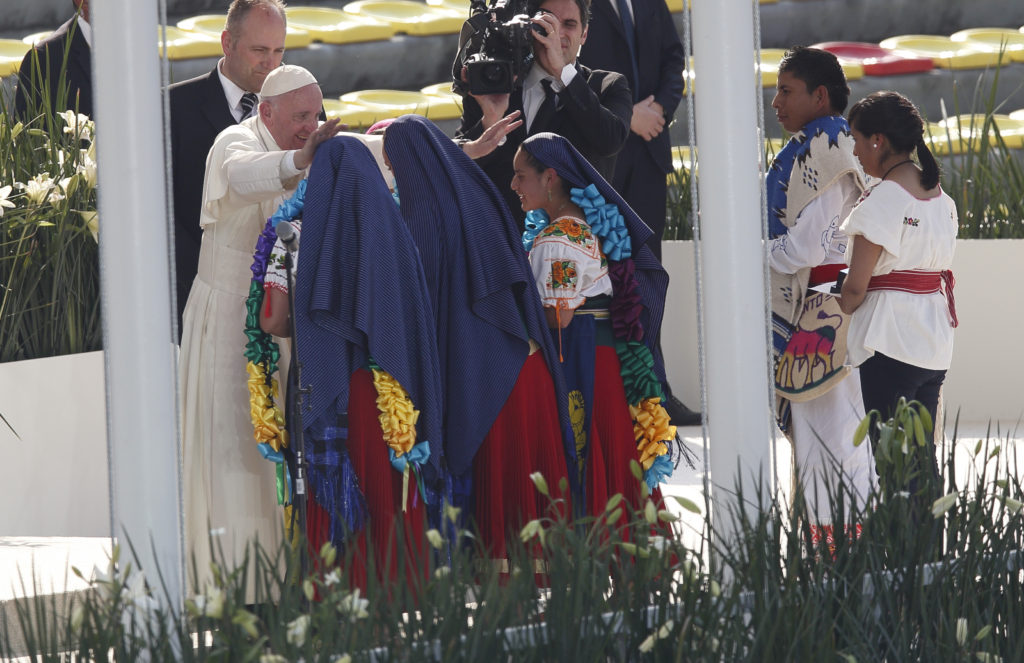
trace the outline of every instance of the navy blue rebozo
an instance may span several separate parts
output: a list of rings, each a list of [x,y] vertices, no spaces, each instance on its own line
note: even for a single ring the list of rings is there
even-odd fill
[[[385,135],[385,149],[391,160],[401,198],[401,211],[419,248],[434,306],[441,364],[443,368],[446,417],[445,460],[453,477],[467,476],[476,453],[511,392],[529,352],[529,338],[540,343],[556,389],[564,449],[573,487],[576,491],[575,450],[557,352],[551,342],[538,292],[519,235],[518,227],[499,192],[484,172],[428,119],[409,114],[390,124]]]
[[[337,137],[320,146],[312,165],[303,213],[302,242],[297,273],[294,329],[303,385],[311,390],[304,398],[303,429],[308,440],[344,439],[332,433],[348,411],[350,377],[354,371],[367,366],[368,355],[405,388],[418,411],[417,441],[430,441],[430,462],[422,468],[427,484],[436,486],[440,479],[442,444],[441,384],[430,299],[415,245],[369,150],[355,138]],[[329,512],[332,508],[348,516],[342,504],[322,504]],[[311,469],[311,479],[315,485],[317,477]]]

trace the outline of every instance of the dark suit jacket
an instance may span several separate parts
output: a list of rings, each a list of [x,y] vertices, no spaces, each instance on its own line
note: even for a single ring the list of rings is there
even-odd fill
[[[515,153],[521,143],[530,135],[546,131],[562,135],[610,182],[614,169],[616,154],[621,150],[628,136],[633,103],[626,79],[618,73],[590,69],[577,64],[578,74],[559,96],[561,107],[543,126],[536,122],[530,127],[529,134],[523,126],[509,134],[505,144],[476,161],[504,195],[512,212],[521,223],[525,216],[517,196],[510,190],[513,171],[512,164]],[[483,133],[481,108],[471,97],[465,96],[462,123],[457,136],[473,140]],[[518,87],[511,96],[507,113],[522,109],[522,90]]]
[[[76,15],[66,22],[27,53],[20,66],[15,103],[15,114],[23,119],[30,100],[41,104],[48,83],[51,108],[56,112],[77,108],[78,112],[93,117],[93,100],[91,70],[91,49],[78,28]],[[66,93],[64,103],[58,106],[58,85],[67,52],[67,62],[64,83]],[[36,72],[34,63],[37,56],[42,71]]]
[[[175,230],[176,283],[179,324],[192,283],[197,273],[202,231],[199,224],[207,155],[219,133],[236,122],[227,101],[216,67],[210,73],[172,85],[169,89]]]
[[[665,130],[649,143],[630,131],[630,141],[645,145],[647,150],[664,173],[671,171],[671,145],[668,126],[674,116],[683,92],[682,73],[685,67],[684,52],[671,15],[664,0],[632,0],[633,12],[637,37],[637,62],[639,81],[634,81],[627,43],[621,21],[611,5],[612,0],[593,0],[591,17],[587,39],[582,48],[579,61],[589,67],[619,72],[627,77],[631,90],[637,90],[636,100],[641,100],[651,95],[663,107],[666,121]]]

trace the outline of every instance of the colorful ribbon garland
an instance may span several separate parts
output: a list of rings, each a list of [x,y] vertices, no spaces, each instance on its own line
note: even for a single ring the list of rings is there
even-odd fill
[[[275,479],[278,504],[287,505],[290,501],[290,480],[281,450],[289,445],[284,413],[277,403],[280,397],[279,384],[275,376],[280,358],[280,348],[271,335],[262,330],[259,323],[264,301],[264,283],[268,262],[277,238],[275,227],[279,221],[295,219],[302,211],[306,186],[304,179],[289,199],[283,202],[267,222],[256,243],[251,271],[253,275],[245,303],[246,317],[244,332],[247,340],[244,352],[247,361],[247,385],[250,397],[250,415],[259,451],[264,458],[276,464]]]
[[[609,310],[617,355],[620,361],[622,379],[633,422],[639,462],[644,470],[644,480],[651,490],[670,476],[673,468],[669,455],[669,446],[676,436],[676,427],[671,425],[668,413],[660,403],[663,397],[662,386],[654,371],[654,359],[649,348],[642,342],[644,331],[640,318],[643,308],[636,281],[630,237],[623,216],[616,205],[607,203],[593,183],[584,188],[571,188],[571,198],[583,211],[594,235],[600,239],[605,256],[610,260],[609,275],[613,284],[613,295]],[[537,228],[529,239],[529,245],[546,224],[538,225],[548,215],[542,213],[543,219],[527,217],[527,231],[524,235],[524,246],[531,231],[531,220]]]

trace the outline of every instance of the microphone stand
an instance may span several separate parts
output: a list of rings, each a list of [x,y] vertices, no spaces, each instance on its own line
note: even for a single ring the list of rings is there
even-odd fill
[[[296,456],[296,470],[293,513],[297,513],[296,517],[299,525],[300,541],[307,545],[306,535],[307,500],[306,483],[307,475],[303,426],[302,420],[303,396],[312,390],[308,387],[302,388],[301,367],[297,352],[297,341],[294,326],[295,314],[295,285],[293,263],[293,256],[296,248],[293,234],[290,240],[284,241],[285,251],[284,263],[288,290],[289,320],[291,324],[290,362],[289,377],[295,375],[294,384],[288,386],[295,389],[295,394],[291,401],[290,415],[289,419],[292,423],[292,434],[290,444]],[[300,554],[301,574],[304,579],[308,572],[308,555]]]

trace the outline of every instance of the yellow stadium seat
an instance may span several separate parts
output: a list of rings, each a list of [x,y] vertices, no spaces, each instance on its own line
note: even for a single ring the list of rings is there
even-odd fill
[[[9,75],[15,74],[19,71],[21,62],[31,46],[23,41],[15,39],[0,39],[0,77],[5,77]]]
[[[393,118],[412,113],[419,114],[433,120],[455,119],[461,116],[461,109],[453,99],[430,95],[419,92],[377,89],[352,92],[341,96],[341,101],[358,104],[376,113],[375,119]]]
[[[999,54],[962,42],[955,42],[949,37],[934,35],[902,35],[883,40],[879,45],[883,48],[899,51],[905,51],[921,56],[932,58],[935,67],[950,69],[973,69],[999,66]]]
[[[395,27],[387,22],[353,14],[337,9],[325,7],[291,7],[286,10],[289,24],[308,32],[314,40],[325,43],[338,44],[388,40],[396,33]]]
[[[1024,62],[1024,35],[1021,31],[1003,28],[973,28],[959,31],[950,36],[952,41],[964,43],[996,52],[1004,51],[1007,59],[1017,62]]]
[[[371,110],[359,104],[346,102],[336,98],[324,98],[323,104],[327,118],[338,118],[351,129],[365,129],[372,125],[378,118],[378,114]]]
[[[226,20],[226,15],[214,14],[207,14],[187,18],[179,21],[176,25],[179,29],[214,37],[219,40],[224,28]],[[289,24],[286,32],[285,49],[294,49],[307,47],[313,40],[313,36],[299,26],[294,26],[289,15]]]
[[[430,96],[451,96],[460,99],[461,97],[452,91],[450,82],[441,82],[421,88],[420,92]]]
[[[205,34],[194,32],[189,32],[173,26],[167,26],[167,59],[172,60],[178,60],[209,57],[219,57],[224,53],[219,39]],[[163,40],[163,31],[158,26],[157,31],[158,46],[160,55],[164,56]]]
[[[451,83],[447,82],[443,82],[421,88],[420,92],[431,97],[436,97],[441,99],[449,106],[432,108],[432,113],[438,113],[431,116],[434,119],[454,119],[462,116],[462,97],[451,90]],[[440,117],[443,115],[450,115],[450,118]]]
[[[759,64],[762,80],[762,87],[769,88],[777,85],[779,63],[785,53],[785,49],[769,48],[762,48],[761,53],[761,60]],[[859,63],[847,60],[839,60],[847,80],[856,80],[864,77],[864,67]]]
[[[426,0],[426,4],[430,6],[437,7],[457,12],[465,18],[469,17],[470,4],[469,0]]]
[[[986,116],[981,114],[965,114],[947,118],[941,121],[929,124],[926,131],[930,149],[937,154],[962,154],[970,150],[978,150]],[[1024,148],[1024,117],[1015,118],[1010,115],[997,114],[992,116],[992,121],[1002,140],[1008,148]],[[987,140],[990,145],[998,144],[995,134],[990,130]]]
[[[52,31],[42,31],[26,36],[22,38],[22,42],[31,46],[33,46],[37,43],[43,40],[51,34],[52,34]]]
[[[420,36],[443,34],[455,34],[460,31],[465,19],[455,11],[431,6],[410,0],[359,0],[343,6],[346,12],[387,22],[394,26],[397,32]]]

